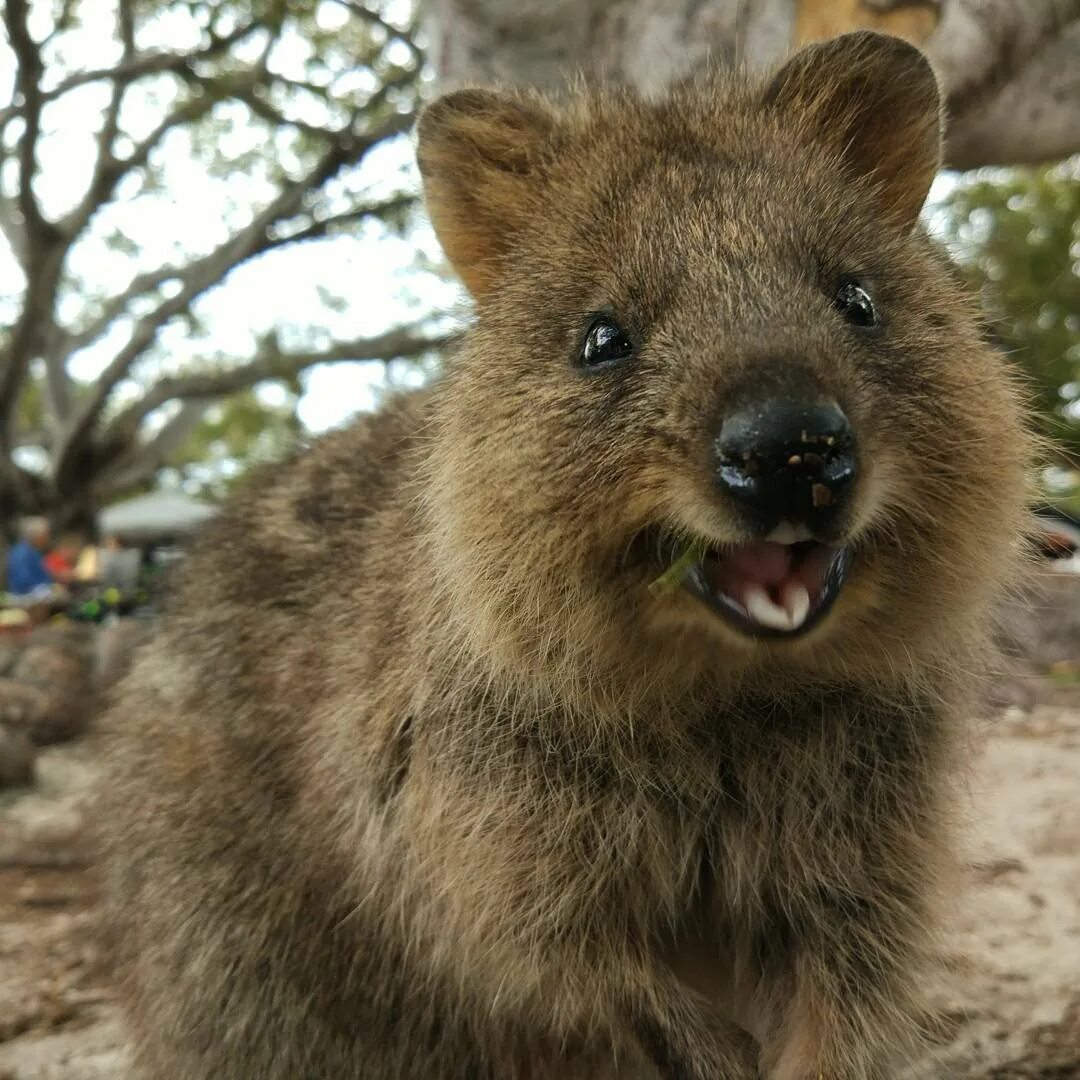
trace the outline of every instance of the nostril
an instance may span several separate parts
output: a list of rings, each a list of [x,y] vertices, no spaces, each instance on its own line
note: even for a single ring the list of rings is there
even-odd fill
[[[835,402],[798,403],[772,400],[745,406],[726,417],[714,445],[716,483],[723,491],[764,519],[796,518],[800,520],[821,519],[834,511],[856,478],[856,462],[853,431],[845,414]]]

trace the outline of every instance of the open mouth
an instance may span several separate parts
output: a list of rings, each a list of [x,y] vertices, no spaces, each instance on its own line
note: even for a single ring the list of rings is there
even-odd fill
[[[851,565],[850,549],[809,540],[786,543],[775,540],[757,540],[735,545],[694,547],[673,561],[669,574],[675,573],[675,584],[680,584],[734,628],[751,636],[775,638],[794,637],[805,633],[825,616],[841,591]]]

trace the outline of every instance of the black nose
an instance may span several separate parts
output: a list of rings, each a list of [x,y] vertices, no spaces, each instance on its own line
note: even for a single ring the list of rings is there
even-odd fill
[[[719,489],[736,501],[760,529],[767,533],[781,521],[804,524],[815,533],[827,534],[841,512],[856,475],[853,434],[846,416],[835,403],[803,403],[781,400],[767,400],[739,407],[724,420],[715,445],[715,481]]]

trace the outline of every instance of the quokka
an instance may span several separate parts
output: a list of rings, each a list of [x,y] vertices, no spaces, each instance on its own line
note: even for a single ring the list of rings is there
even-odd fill
[[[616,89],[579,90],[558,101],[523,92],[465,89],[436,100],[418,122],[418,157],[435,230],[475,302],[475,322],[436,378],[252,482],[189,557],[167,618],[122,685],[109,714],[115,768],[107,794],[109,906],[140,1066],[159,1080],[559,1080],[597,1077],[678,1080],[883,1080],[919,1038],[924,1015],[918,994],[949,860],[949,780],[971,676],[983,654],[988,605],[1014,568],[1024,516],[1028,445],[1019,397],[1000,354],[984,345],[975,309],[917,222],[940,156],[941,105],[934,73],[912,45],[862,32],[803,49],[769,78],[711,74],[650,102]]]

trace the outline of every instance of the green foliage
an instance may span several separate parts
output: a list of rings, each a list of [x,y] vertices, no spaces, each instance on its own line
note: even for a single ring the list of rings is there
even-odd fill
[[[650,583],[649,590],[655,594],[661,594],[673,591],[681,585],[695,564],[701,561],[707,549],[707,545],[703,541],[695,539],[689,542],[682,553],[661,576]]]
[[[297,414],[300,387],[294,383],[285,388],[281,401],[251,389],[235,394],[211,408],[184,444],[166,463],[172,475],[169,479],[179,484],[191,493],[218,500],[227,496],[235,484],[254,466],[266,461],[279,460],[291,450],[300,436],[302,425]]]
[[[1049,167],[982,170],[962,177],[943,205],[945,235],[967,278],[979,292],[994,337],[1022,368],[1034,393],[1043,432],[1051,439],[1075,486],[1080,459],[1080,156]]]

